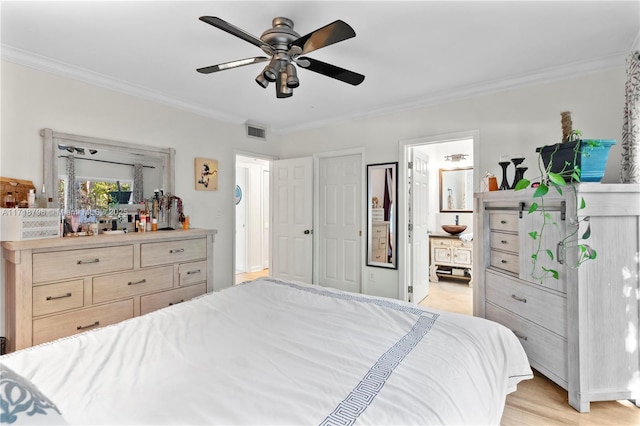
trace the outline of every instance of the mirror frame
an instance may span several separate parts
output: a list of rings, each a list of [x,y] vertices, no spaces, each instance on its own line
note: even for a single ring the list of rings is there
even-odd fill
[[[398,250],[397,246],[398,238],[398,231],[397,227],[398,221],[398,208],[397,204],[398,194],[398,173],[397,175],[398,162],[384,163],[367,165],[367,255],[367,266],[379,267],[393,269],[398,269]],[[390,229],[393,254],[391,262],[377,262],[372,259],[372,228],[373,224],[372,211],[372,175],[373,171],[379,169],[391,169],[393,178],[392,186],[392,190],[395,195],[395,202],[392,203],[392,210],[391,221],[389,224]]]
[[[44,173],[45,197],[54,199],[52,208],[60,208],[57,191],[57,186],[59,171],[57,158],[58,152],[57,148],[58,144],[69,145],[80,145],[86,148],[110,150],[139,155],[148,155],[162,158],[164,167],[163,180],[164,193],[175,194],[175,172],[174,168],[175,160],[175,148],[163,148],[89,137],[57,132],[47,128],[40,131],[44,143],[43,162]]]
[[[444,209],[445,201],[444,203],[443,184],[443,173],[450,172],[471,171],[473,181],[473,167],[463,167],[459,168],[439,168],[439,211],[442,213],[456,212],[459,213],[473,213],[473,206],[469,209]],[[473,195],[473,188],[470,193]],[[470,202],[473,203],[472,199]]]

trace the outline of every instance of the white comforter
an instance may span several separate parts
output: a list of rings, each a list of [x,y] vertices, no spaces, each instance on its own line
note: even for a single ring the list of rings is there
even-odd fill
[[[436,311],[401,302],[336,291],[327,288],[260,279],[111,326],[0,357],[0,362],[32,381],[56,404],[69,424],[371,424],[499,424],[506,394],[513,391],[520,380],[533,377],[525,353],[513,333],[500,325],[478,318]]]

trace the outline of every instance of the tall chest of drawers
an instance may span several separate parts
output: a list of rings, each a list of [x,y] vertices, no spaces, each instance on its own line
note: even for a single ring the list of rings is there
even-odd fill
[[[634,379],[640,372],[640,353],[637,345],[629,347],[630,335],[638,342],[639,306],[636,295],[640,293],[638,254],[640,250],[640,185],[581,184],[575,187],[578,196],[573,198],[573,189],[567,189],[563,195],[549,193],[544,204],[554,225],[548,225],[543,240],[534,240],[528,233],[541,230],[542,218],[538,213],[528,214],[533,191],[499,191],[475,194],[474,267],[477,271],[474,281],[474,314],[500,323],[511,329],[520,340],[533,367],[568,391],[569,403],[578,411],[587,412],[591,401],[633,398],[640,394],[640,384]],[[579,218],[589,217],[591,235],[588,242],[598,253],[597,258],[576,268],[568,266],[577,255],[577,246],[557,251],[559,239],[575,228],[576,215],[575,202],[585,199],[586,209],[577,210]],[[538,245],[552,248],[553,261],[545,254],[538,257],[537,271],[533,270],[532,255]],[[557,270],[559,279],[549,277],[541,280],[533,277],[542,267]]]
[[[187,300],[213,290],[213,244],[216,231],[192,229],[123,235],[65,238],[2,243],[5,266],[7,350],[12,351],[111,324]]]

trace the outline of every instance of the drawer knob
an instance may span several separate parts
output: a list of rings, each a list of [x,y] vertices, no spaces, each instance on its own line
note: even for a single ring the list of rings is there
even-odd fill
[[[46,299],[47,301],[59,299],[70,297],[72,296],[72,293],[70,292],[67,293],[63,295],[57,296],[50,296],[46,297]]]
[[[505,220],[501,220],[500,223],[503,224],[507,224],[507,221]]]
[[[509,262],[507,260],[503,259],[501,261],[502,264],[506,264]]]
[[[128,285],[132,285],[141,284],[146,282],[146,279],[142,279],[140,280],[135,282],[131,281],[128,282]]]
[[[88,260],[78,260],[77,263],[78,265],[85,264],[99,263],[99,258],[94,258],[96,259]]]
[[[180,253],[184,252],[184,248],[180,249],[172,249],[168,252],[172,254],[175,253]]]
[[[82,326],[83,325],[77,326],[77,330],[89,329],[90,328],[96,327],[100,325],[100,323],[99,321],[95,321],[93,324]]]
[[[174,303],[174,302],[169,303],[169,307],[170,306],[180,303],[184,302],[184,299],[183,299],[179,301]]]
[[[527,300],[528,299],[519,297],[514,294],[511,295],[511,296],[513,299],[523,303],[527,303]]]
[[[501,240],[502,245],[503,244],[507,244],[507,241],[505,240]]]
[[[519,331],[512,330],[515,336],[520,339],[526,341],[528,340],[527,336],[524,335],[518,332]]]
[[[187,273],[187,275],[196,274],[201,272],[201,270],[199,269],[191,271],[189,271]]]

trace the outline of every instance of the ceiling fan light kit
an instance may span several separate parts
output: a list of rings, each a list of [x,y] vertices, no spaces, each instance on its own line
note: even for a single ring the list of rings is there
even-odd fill
[[[196,69],[203,75],[256,63],[270,61],[255,80],[260,86],[266,89],[271,81],[276,83],[276,98],[285,98],[293,95],[293,89],[299,87],[300,83],[295,64],[303,68],[338,80],[356,86],[364,81],[365,76],[342,68],[307,57],[300,56],[308,53],[355,36],[354,30],[343,21],[339,20],[333,22],[302,37],[293,30],[293,21],[283,17],[277,17],[272,20],[272,28],[268,29],[258,38],[236,27],[217,17],[201,16],[200,20],[259,47],[272,58],[262,56],[232,61]]]

